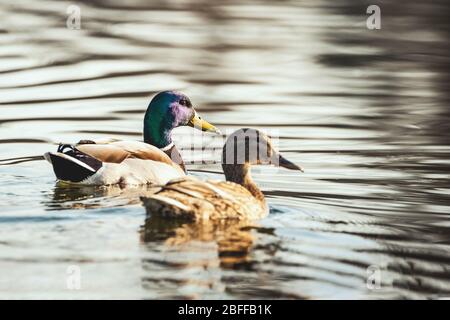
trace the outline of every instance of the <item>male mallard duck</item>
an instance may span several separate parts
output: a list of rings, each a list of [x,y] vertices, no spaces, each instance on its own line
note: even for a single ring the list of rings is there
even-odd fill
[[[48,152],[43,156],[52,164],[55,174],[58,179],[66,182],[93,185],[132,184],[146,184],[151,183],[162,184],[172,179],[185,176],[184,164],[178,151],[172,141],[171,134],[173,129],[180,126],[190,126],[206,131],[219,133],[218,129],[198,116],[189,99],[185,94],[173,91],[165,91],[157,94],[150,102],[144,118],[144,142],[111,139],[98,141],[82,140],[75,146],[61,144],[56,152]]]
[[[270,140],[266,135],[255,129],[240,129],[231,135],[227,140],[223,148],[222,159],[222,167],[227,181],[220,181],[212,180],[202,181],[193,177],[186,177],[170,181],[154,194],[148,197],[141,197],[148,214],[169,218],[179,218],[194,221],[207,219],[214,220],[229,218],[238,219],[256,219],[264,217],[269,211],[263,194],[252,179],[250,169],[253,164],[272,164],[290,169],[303,171],[302,168],[289,161],[275,151]]]

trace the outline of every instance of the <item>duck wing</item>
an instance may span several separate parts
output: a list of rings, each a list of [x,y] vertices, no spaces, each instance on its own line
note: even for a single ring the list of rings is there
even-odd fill
[[[132,159],[130,158],[145,160],[151,160],[168,164],[172,166],[177,165],[165,153],[156,147],[139,141],[120,141],[114,140],[112,141],[91,143],[87,144],[79,144],[75,147],[82,152],[87,154],[103,162],[110,163],[121,163],[126,159]]]
[[[230,182],[211,180],[203,181],[193,177],[183,177],[183,178],[170,181],[162,187],[160,191],[151,196],[142,198],[144,205],[147,209],[147,213],[157,215],[166,218],[173,218],[184,219],[192,221],[229,219],[250,220],[261,218],[267,214],[266,204],[258,200],[245,188],[238,184]]]

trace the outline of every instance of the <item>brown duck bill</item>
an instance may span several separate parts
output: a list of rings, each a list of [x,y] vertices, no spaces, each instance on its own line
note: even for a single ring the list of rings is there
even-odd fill
[[[202,131],[215,133],[217,134],[221,134],[220,130],[210,123],[203,119],[195,112],[194,115],[187,125],[194,128],[198,129]]]
[[[290,161],[281,155],[278,155],[278,162],[276,165],[292,170],[297,170],[299,171],[304,172],[304,169]]]

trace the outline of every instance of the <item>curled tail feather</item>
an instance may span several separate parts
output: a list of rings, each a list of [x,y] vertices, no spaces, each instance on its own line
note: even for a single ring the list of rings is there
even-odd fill
[[[87,154],[80,151],[75,146],[64,144],[60,144],[56,153],[52,152],[48,152],[44,154],[45,159],[52,164],[55,175],[60,180],[76,183],[81,182],[96,173],[103,165],[101,161]]]

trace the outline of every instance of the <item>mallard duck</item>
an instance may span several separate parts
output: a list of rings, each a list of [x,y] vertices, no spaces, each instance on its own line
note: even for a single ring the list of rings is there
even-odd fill
[[[148,197],[141,197],[148,214],[169,218],[177,218],[195,221],[207,219],[211,220],[228,219],[258,219],[263,217],[269,212],[264,195],[251,178],[251,165],[264,164],[271,164],[293,170],[304,171],[301,167],[291,162],[275,151],[269,138],[257,129],[239,129],[229,136],[223,148],[222,157],[222,167],[227,181],[209,180],[205,181],[192,177],[184,177],[170,181],[154,194]]]
[[[159,92],[151,101],[144,116],[144,142],[110,139],[94,141],[90,140],[82,140],[76,145],[59,144],[57,152],[47,152],[44,156],[46,160],[52,164],[57,179],[64,182],[90,185],[135,184],[163,184],[172,179],[185,176],[185,168],[181,157],[172,140],[171,134],[173,129],[180,126],[190,126],[205,131],[219,133],[218,129],[198,116],[189,98],[184,93],[173,91]]]

